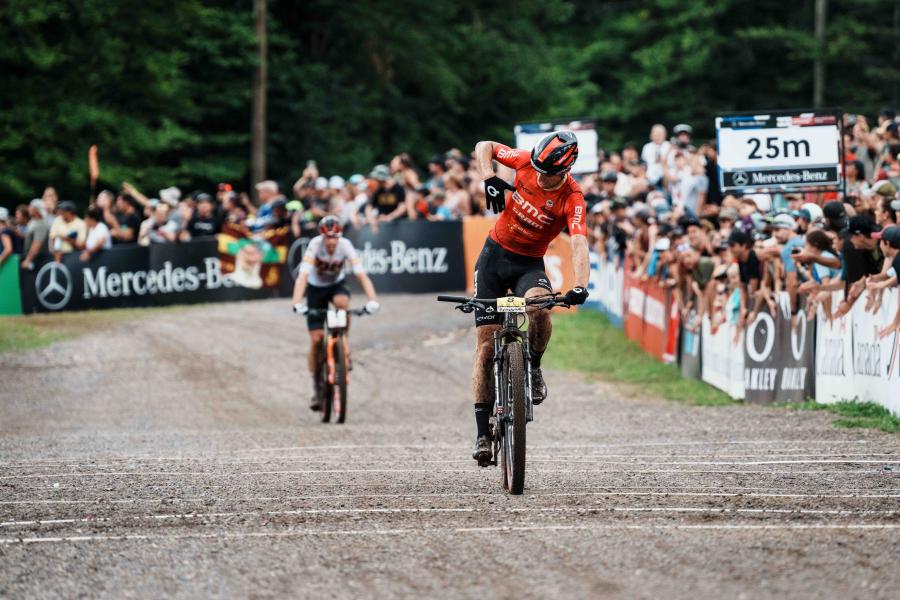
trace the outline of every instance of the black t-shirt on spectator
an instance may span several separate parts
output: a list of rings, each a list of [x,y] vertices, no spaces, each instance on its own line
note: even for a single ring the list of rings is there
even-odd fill
[[[120,228],[132,230],[132,238],[127,241],[114,238],[112,239],[113,244],[130,243],[136,243],[138,240],[138,236],[142,222],[141,215],[135,210],[129,214],[121,213],[116,213],[116,219]]]
[[[380,215],[388,215],[395,211],[399,205],[405,201],[405,190],[400,184],[395,184],[385,189],[380,189],[375,192],[370,199],[370,203],[374,208],[378,209]],[[401,211],[399,218],[406,218],[406,214]]]
[[[24,241],[12,227],[7,227],[0,228],[0,238],[9,236],[8,237],[12,246],[12,250],[13,254],[21,255],[22,253]],[[2,251],[2,245],[0,245],[0,251]]]
[[[742,283],[747,284],[753,279],[760,280],[762,275],[761,264],[754,250],[751,249],[747,258],[746,261],[739,262],[739,267],[740,279]]]
[[[194,238],[214,235],[219,232],[219,225],[214,216],[202,217],[196,214],[191,219],[187,228],[192,238]]]
[[[843,235],[843,255],[842,259],[844,267],[845,281],[845,294],[849,293],[849,288],[853,283],[866,276],[876,274],[880,272],[883,259],[880,249],[876,246],[874,250],[858,250],[851,243],[849,234]]]
[[[708,178],[708,187],[706,204],[712,204],[720,206],[723,198],[719,185],[718,171],[717,162],[713,160],[707,159],[706,168],[706,174]]]

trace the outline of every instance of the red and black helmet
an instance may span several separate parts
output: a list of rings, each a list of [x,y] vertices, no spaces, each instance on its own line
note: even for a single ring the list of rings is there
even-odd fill
[[[329,215],[322,218],[318,225],[318,229],[321,234],[326,237],[341,237],[343,228],[342,225],[337,217]]]
[[[538,172],[547,175],[556,175],[563,174],[569,171],[576,160],[578,155],[578,145],[576,136],[572,131],[563,130],[548,134],[539,141],[534,147],[531,154],[531,164]]]

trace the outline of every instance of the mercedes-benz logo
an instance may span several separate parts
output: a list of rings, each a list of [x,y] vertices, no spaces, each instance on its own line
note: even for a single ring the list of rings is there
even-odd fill
[[[47,309],[52,311],[64,308],[70,299],[73,287],[72,277],[68,268],[63,264],[55,262],[49,262],[40,269],[35,279],[35,292],[40,303]]]
[[[742,171],[737,171],[733,173],[733,183],[738,186],[744,186],[749,182],[749,178],[746,172]]]
[[[303,256],[310,241],[310,237],[301,237],[293,242],[288,252],[287,259],[287,263],[290,275],[295,281],[298,276]]]

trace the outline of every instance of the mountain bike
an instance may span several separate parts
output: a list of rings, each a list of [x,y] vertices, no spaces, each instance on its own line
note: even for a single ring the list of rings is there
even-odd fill
[[[501,480],[504,489],[515,495],[521,494],[524,488],[526,449],[526,424],[533,420],[533,407],[529,344],[527,333],[523,328],[527,320],[526,308],[546,309],[556,307],[569,308],[568,304],[559,299],[560,293],[554,293],[526,298],[510,296],[493,299],[483,299],[441,295],[437,297],[437,301],[456,303],[456,309],[468,314],[478,308],[490,313],[495,310],[503,315],[502,326],[493,334],[494,352],[493,366],[494,406],[490,420],[493,454],[491,465],[501,464]]]
[[[321,422],[329,422],[333,413],[336,423],[344,423],[346,419],[348,396],[347,390],[350,370],[349,349],[346,335],[350,316],[361,316],[369,314],[364,308],[346,310],[340,309],[310,309],[309,314],[313,316],[325,316],[325,332],[316,379],[316,389],[321,405]]]

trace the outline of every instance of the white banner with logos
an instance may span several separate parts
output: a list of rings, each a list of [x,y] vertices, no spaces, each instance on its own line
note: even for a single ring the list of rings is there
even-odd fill
[[[852,400],[877,403],[889,409],[895,414],[900,414],[900,338],[896,331],[879,340],[878,332],[894,319],[898,306],[898,290],[894,288],[884,291],[881,306],[874,312],[866,312],[867,291],[858,299],[849,314],[839,319],[827,320],[821,308],[818,317],[816,348],[816,402],[825,403]],[[832,306],[837,306],[842,297],[842,293],[835,293]]]
[[[722,324],[713,334],[708,316],[704,316],[702,323],[701,363],[702,371],[702,380],[727,393],[734,399],[744,399],[744,333],[738,330],[737,326],[731,323]]]
[[[591,268],[588,289],[589,294],[586,306],[592,308],[596,308],[605,313],[613,324],[620,328],[623,326],[624,297],[624,272],[623,268],[592,251],[590,255],[590,264]]]

